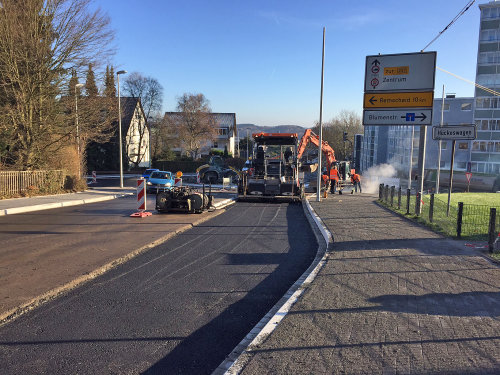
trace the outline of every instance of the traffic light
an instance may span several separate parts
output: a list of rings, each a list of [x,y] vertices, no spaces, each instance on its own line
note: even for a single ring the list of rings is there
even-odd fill
[[[343,140],[344,142],[348,140],[348,134],[349,133],[345,132],[343,134]]]

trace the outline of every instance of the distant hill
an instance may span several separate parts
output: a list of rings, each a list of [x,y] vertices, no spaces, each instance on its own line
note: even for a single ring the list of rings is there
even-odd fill
[[[260,126],[253,124],[237,124],[238,136],[241,138],[245,138],[247,129],[248,129],[249,136],[254,133],[262,132],[273,133],[297,133],[300,137],[305,133],[306,128],[301,126],[295,125],[288,125],[266,126]]]

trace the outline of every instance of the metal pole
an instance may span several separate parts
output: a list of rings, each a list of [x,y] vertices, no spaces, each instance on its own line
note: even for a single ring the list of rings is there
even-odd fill
[[[412,170],[413,148],[414,130],[414,126],[411,126],[412,132],[411,131],[410,150],[410,157],[409,166],[408,185],[408,189],[412,190],[411,189],[411,174]]]
[[[436,183],[435,194],[439,194],[440,173],[441,153],[441,138],[438,142],[438,157],[437,168]],[[445,94],[444,96],[445,89],[445,85],[443,85],[442,97],[442,101],[441,116],[440,126],[443,126],[444,120],[444,104]]]
[[[451,194],[452,188],[453,172],[454,162],[456,139],[452,140],[451,160],[450,170],[450,174],[449,189],[448,193],[447,212],[447,218],[449,215],[450,208]]]
[[[418,189],[422,196],[424,188],[424,179],[425,165],[426,143],[426,139],[427,131],[426,126],[420,126],[419,154],[418,166],[419,168],[419,187]],[[419,210],[419,214],[421,214],[421,204]]]
[[[249,158],[249,130],[247,127],[246,131],[247,139],[246,151],[247,161]]]
[[[84,87],[84,84],[78,83],[76,84],[75,85],[75,115],[76,137],[77,146],[78,168],[78,179],[82,178],[81,177],[81,165],[80,146],[79,127],[78,106],[78,89]]]
[[[78,113],[78,108],[77,89],[77,85],[75,85],[75,118],[76,132],[77,152],[78,173],[78,178],[79,180],[81,175],[80,156],[80,149],[79,134]]]
[[[122,139],[121,112],[120,90],[120,84],[119,75],[121,74],[117,74],[118,97],[119,121],[119,156],[120,178],[120,188],[124,188],[123,181],[123,174],[122,145]]]
[[[324,66],[325,44],[325,26],[323,29],[323,35],[322,58],[321,81],[320,107],[319,124],[319,135],[318,158],[318,165],[317,188],[317,202],[321,202],[321,194],[322,170],[321,166],[322,150],[322,118],[323,96],[324,72]]]

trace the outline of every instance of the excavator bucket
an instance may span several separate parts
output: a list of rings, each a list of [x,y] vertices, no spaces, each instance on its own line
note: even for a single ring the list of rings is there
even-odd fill
[[[305,163],[300,166],[300,171],[303,172],[309,173],[313,173],[317,170],[318,166],[318,164],[317,163],[313,163],[307,164],[309,163]]]

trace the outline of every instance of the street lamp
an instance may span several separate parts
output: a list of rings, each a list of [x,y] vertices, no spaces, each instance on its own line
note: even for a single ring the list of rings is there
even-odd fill
[[[119,122],[119,155],[120,177],[120,188],[123,188],[123,170],[122,151],[122,139],[121,112],[120,91],[119,75],[124,74],[128,72],[124,70],[121,70],[116,73],[117,74],[118,92],[118,100]]]
[[[81,177],[81,170],[80,149],[80,141],[79,134],[78,113],[78,89],[84,87],[84,84],[79,83],[75,85],[75,115],[76,135],[77,148],[78,164],[78,179],[82,178]]]

